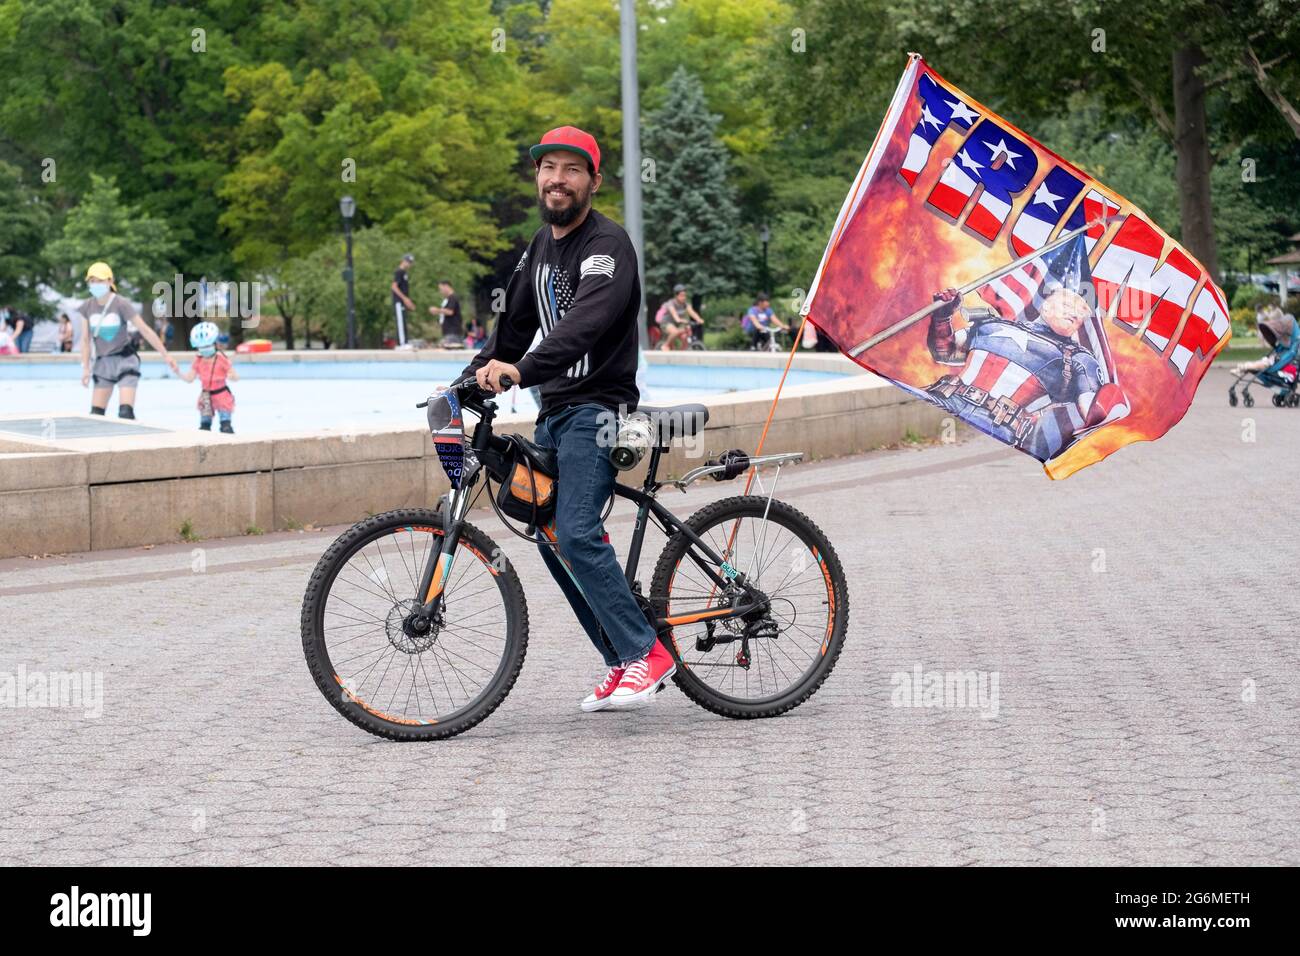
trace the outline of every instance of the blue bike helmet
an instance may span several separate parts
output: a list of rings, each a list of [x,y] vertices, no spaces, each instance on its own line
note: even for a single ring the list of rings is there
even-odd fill
[[[203,321],[194,326],[190,334],[190,345],[203,356],[210,356],[214,354],[216,349],[216,344],[221,332],[215,323],[208,321]]]

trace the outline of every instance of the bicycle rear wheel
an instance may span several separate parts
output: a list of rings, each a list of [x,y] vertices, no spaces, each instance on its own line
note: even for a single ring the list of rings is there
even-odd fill
[[[735,718],[772,717],[794,708],[812,696],[830,674],[842,648],[848,619],[848,591],[840,562],[830,542],[810,518],[786,503],[759,496],[739,496],[716,501],[692,515],[685,524],[769,598],[768,610],[757,623],[737,619],[684,621],[709,609],[731,606],[736,593],[716,587],[693,560],[691,541],[680,531],[669,539],[654,571],[650,601],[657,617],[677,620],[663,639],[679,664],[674,681],[689,698],[712,712]]]
[[[528,619],[523,591],[513,566],[487,535],[472,525],[464,524],[455,558],[444,588],[444,602],[433,627],[422,633],[404,627],[406,616],[416,607],[421,573],[432,550],[441,543],[443,531],[440,513],[424,509],[406,509],[380,514],[357,523],[334,542],[317,563],[306,590],[301,619],[304,654],[319,690],[344,717],[373,734],[395,740],[434,740],[461,734],[487,717],[506,698],[522,667],[527,645]]]

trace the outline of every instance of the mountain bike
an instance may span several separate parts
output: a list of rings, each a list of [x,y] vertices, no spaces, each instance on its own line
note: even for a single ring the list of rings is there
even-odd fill
[[[305,659],[319,690],[344,717],[374,735],[404,741],[444,739],[462,733],[485,719],[505,700],[521,671],[529,638],[529,614],[521,581],[506,554],[465,516],[482,491],[509,530],[538,546],[558,549],[553,512],[558,487],[554,451],[493,429],[496,402],[470,379],[436,392],[421,404],[451,489],[436,508],[394,510],[358,521],[328,547],[310,576],[300,616]],[[624,468],[631,455],[623,432],[640,441],[649,464],[641,487],[616,483],[605,514],[618,497],[635,503],[636,517],[625,567],[626,580],[647,619],[678,665],[673,681],[686,696],[709,711],[732,718],[774,717],[808,701],[831,673],[843,645],[849,610],[847,583],[836,551],[812,519],[774,496],[782,466],[801,460],[802,452],[755,456],[734,450],[665,482],[657,477],[661,457],[673,440],[697,434],[708,419],[704,405],[640,409],[611,432],[611,459]],[[732,480],[751,469],[774,469],[767,492],[717,499],[682,521],[658,500],[661,490],[685,489],[699,479]],[[637,575],[644,536],[651,522],[667,536],[646,594]],[[467,440],[464,422],[466,410],[479,418]]]

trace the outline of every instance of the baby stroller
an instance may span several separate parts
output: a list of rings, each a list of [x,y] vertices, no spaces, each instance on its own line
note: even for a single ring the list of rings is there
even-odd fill
[[[1235,407],[1238,403],[1237,386],[1249,378],[1242,390],[1241,401],[1247,407],[1254,406],[1254,399],[1249,390],[1254,384],[1273,389],[1273,404],[1278,407],[1300,407],[1300,394],[1297,394],[1298,356],[1300,349],[1300,324],[1290,313],[1273,319],[1262,320],[1258,326],[1261,337],[1272,350],[1271,354],[1257,361],[1238,365],[1234,370],[1237,377],[1229,388],[1229,405]]]

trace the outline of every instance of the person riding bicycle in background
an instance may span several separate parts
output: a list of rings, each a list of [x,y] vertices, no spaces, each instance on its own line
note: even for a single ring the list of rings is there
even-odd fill
[[[749,335],[752,349],[761,349],[767,337],[788,330],[788,326],[777,317],[771,307],[769,297],[766,292],[758,294],[753,305],[746,311],[742,321],[742,328]]]
[[[674,285],[673,296],[665,301],[656,312],[655,321],[663,333],[663,339],[660,345],[661,350],[671,350],[674,341],[680,341],[682,349],[688,346],[693,324],[702,327],[704,321],[689,303],[687,286],[681,284]]]
[[[566,125],[549,131],[531,148],[542,228],[534,235],[507,284],[505,310],[487,342],[461,375],[474,375],[480,387],[500,394],[504,375],[521,387],[540,386],[541,400],[534,437],[537,444],[558,449],[559,476],[556,527],[558,549],[569,569],[539,536],[540,553],[609,671],[580,707],[585,711],[647,704],[675,670],[674,661],[639,607],[604,531],[600,515],[613,492],[616,474],[601,436],[611,415],[635,409],[640,397],[636,383],[641,293],[635,249],[623,228],[591,208],[591,199],[602,183],[599,148],[594,136]],[[528,351],[539,328],[543,339]]]

